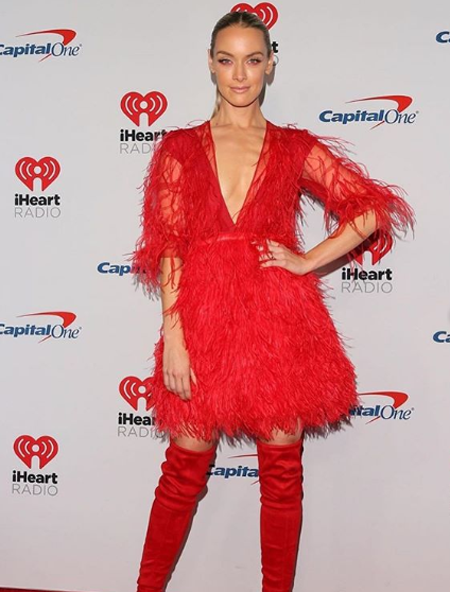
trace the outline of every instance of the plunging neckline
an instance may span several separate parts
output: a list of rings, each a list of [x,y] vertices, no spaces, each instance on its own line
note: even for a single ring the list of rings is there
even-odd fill
[[[238,211],[236,218],[236,221],[234,221],[227,206],[221,187],[220,183],[215,144],[211,128],[211,124],[210,120],[207,120],[207,127],[211,143],[215,171],[211,168],[216,184],[219,196],[224,210],[233,228],[237,227],[242,213],[247,202],[250,192],[253,187],[263,154],[265,150],[270,122],[266,118],[266,125],[264,133],[263,140],[260,151],[250,184],[247,190],[241,207]]]

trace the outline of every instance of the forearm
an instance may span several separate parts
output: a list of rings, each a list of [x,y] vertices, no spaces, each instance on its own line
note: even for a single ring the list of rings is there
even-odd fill
[[[302,256],[311,264],[309,271],[313,271],[339,258],[348,253],[360,244],[367,238],[377,229],[375,213],[369,210],[366,214],[356,217],[353,222],[358,229],[359,233],[348,223],[338,233],[336,231]]]
[[[175,303],[178,297],[179,283],[182,271],[182,259],[175,257],[174,260],[176,269],[170,281],[169,276],[171,266],[170,257],[162,257],[160,265],[161,273],[161,296],[163,320],[163,333],[165,342],[179,340],[183,341],[184,337],[180,318],[178,312],[169,310]]]

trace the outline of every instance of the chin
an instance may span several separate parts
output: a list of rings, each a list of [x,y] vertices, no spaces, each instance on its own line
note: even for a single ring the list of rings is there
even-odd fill
[[[249,105],[253,103],[258,97],[258,95],[250,96],[250,98],[246,92],[242,97],[233,93],[230,95],[226,96],[228,102],[232,105],[238,107],[244,107]]]

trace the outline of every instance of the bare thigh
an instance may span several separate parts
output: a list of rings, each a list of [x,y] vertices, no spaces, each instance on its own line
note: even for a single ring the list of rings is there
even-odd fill
[[[303,425],[299,419],[297,426],[297,428],[294,434],[289,434],[282,431],[283,430],[276,429],[272,430],[271,439],[267,440],[260,438],[261,441],[270,444],[290,444],[295,442],[299,440],[302,435],[303,431]]]
[[[217,445],[217,440],[205,440],[201,439],[185,434],[171,438],[175,443],[181,447],[186,448],[190,450],[202,452],[208,450]]]
[[[179,436],[172,438],[176,444],[187,449],[197,451],[205,451],[217,445],[217,439],[209,440],[205,440],[184,434]],[[271,439],[267,440],[261,439],[261,441],[271,444],[289,444],[298,441],[302,435],[303,431],[303,427],[299,419],[297,426],[297,428],[294,434],[289,434],[275,428],[272,432]]]

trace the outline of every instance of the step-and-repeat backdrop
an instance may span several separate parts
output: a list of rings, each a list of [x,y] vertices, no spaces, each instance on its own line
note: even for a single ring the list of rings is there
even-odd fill
[[[344,264],[327,275],[329,309],[358,371],[358,386],[364,404],[355,410],[352,426],[326,437],[305,441],[304,521],[294,590],[328,592],[442,592],[450,585],[449,373],[450,335],[449,286],[449,122],[450,17],[446,0],[432,0],[418,7],[405,0],[362,4],[355,0],[315,3],[290,0],[233,5],[223,1],[35,2],[28,0],[5,4],[0,8],[1,152],[1,279],[0,333],[2,390],[0,416],[0,586],[72,591],[133,592],[151,503],[167,443],[156,436],[146,405],[162,302],[148,299],[133,282],[126,260],[138,237],[142,179],[160,132],[210,118],[216,93],[207,65],[207,50],[214,23],[229,10],[253,10],[268,24],[278,63],[261,104],[264,116],[276,124],[292,124],[349,141],[350,157],[366,165],[371,176],[403,186],[416,213],[418,228],[384,257],[367,251],[355,269]],[[222,442],[183,554],[168,590],[254,592],[260,588],[259,489],[255,445]],[[308,249],[325,237],[321,205],[308,203],[303,231]]]

